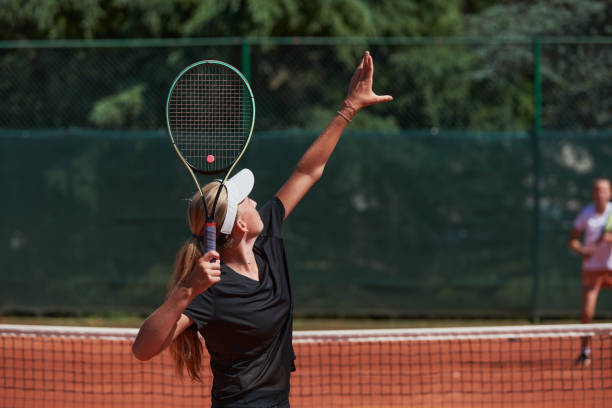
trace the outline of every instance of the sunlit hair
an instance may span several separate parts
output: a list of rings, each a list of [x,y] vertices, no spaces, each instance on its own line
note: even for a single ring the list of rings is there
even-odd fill
[[[183,284],[189,276],[197,261],[203,254],[201,239],[194,236],[202,237],[205,221],[205,216],[202,199],[198,191],[191,198],[187,212],[189,227],[193,235],[188,239],[178,253],[175,261],[174,270],[168,285],[167,298],[175,290]],[[170,348],[178,375],[182,378],[185,367],[192,381],[202,381],[200,374],[202,363],[203,348],[197,331],[188,328],[171,343]],[[215,220],[217,227],[217,247],[221,248],[231,243],[229,236],[219,233],[227,210],[227,193],[224,187],[219,197],[215,214]],[[203,192],[209,209],[211,208],[218,190],[219,182],[212,182],[203,187]]]

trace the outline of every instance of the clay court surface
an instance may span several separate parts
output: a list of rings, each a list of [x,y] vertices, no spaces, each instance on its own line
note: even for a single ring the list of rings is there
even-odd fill
[[[593,343],[594,357],[591,367],[578,368],[573,365],[580,338],[535,338],[403,341],[328,341],[324,339],[301,340],[296,336],[295,344],[297,370],[292,376],[291,407],[298,407],[605,407],[612,401],[612,360],[610,337],[595,338]],[[210,377],[202,384],[194,384],[187,380],[181,382],[174,374],[169,356],[166,352],[148,362],[140,362],[131,356],[131,333],[124,336],[108,336],[102,339],[75,336],[56,337],[0,335],[0,407],[210,407]]]

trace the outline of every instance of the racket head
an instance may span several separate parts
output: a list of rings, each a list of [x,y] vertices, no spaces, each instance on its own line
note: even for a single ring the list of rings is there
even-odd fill
[[[195,172],[206,174],[212,174],[231,171],[244,152],[251,138],[255,117],[255,104],[252,91],[245,77],[234,67],[222,61],[210,60],[203,60],[186,67],[175,79],[169,91],[166,106],[166,121],[171,140],[179,156],[185,164]]]

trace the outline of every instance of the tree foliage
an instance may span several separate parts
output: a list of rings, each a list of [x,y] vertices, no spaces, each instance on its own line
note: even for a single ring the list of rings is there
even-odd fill
[[[612,67],[612,48],[610,44],[584,44],[568,42],[566,43],[542,43],[542,79],[546,92],[544,96],[544,126],[553,129],[583,129],[610,128],[612,124],[612,85],[610,78]],[[556,36],[612,36],[612,9],[606,0],[587,0],[578,2],[571,0],[555,0],[499,4],[485,10],[480,14],[468,18],[467,33],[481,36],[530,37]],[[527,97],[530,90],[533,73],[533,50],[528,46],[519,48],[487,47],[481,50],[482,57],[490,63],[479,74],[483,79],[491,83],[502,77],[500,92],[521,105],[523,110],[531,116]]]
[[[2,0],[6,13],[0,14],[1,39],[82,39],[247,36],[320,36],[371,37],[477,35],[488,38],[552,35],[608,35],[612,29],[610,8],[604,0],[589,0],[578,3],[570,0],[512,2],[477,0],[311,0],[283,0],[272,2],[257,0]],[[414,46],[376,46],[377,85],[397,97],[391,107],[375,108],[360,116],[355,125],[362,128],[390,130],[412,128],[475,130],[528,130],[533,122],[533,50],[530,43],[505,45],[438,44]],[[179,48],[156,53],[139,49],[129,52],[90,50],[55,52],[5,50],[2,57],[6,78],[0,85],[5,103],[0,105],[0,117],[8,118],[7,127],[40,126],[92,126],[140,129],[158,126],[159,102],[151,92],[163,88],[178,66],[191,62],[191,53]],[[327,119],[326,112],[343,98],[344,84],[320,87],[340,76],[343,81],[368,45],[367,40],[354,46],[294,48],[272,45],[253,48],[253,74],[258,100],[278,115],[260,116],[257,123],[265,129],[292,127],[321,128]],[[550,107],[546,112],[548,124],[556,128],[566,123],[583,129],[610,124],[610,107],[610,47],[586,47],[579,45],[548,46],[544,50],[543,77],[551,90]],[[224,50],[204,49],[204,54],[240,63],[240,48],[228,47]],[[91,99],[71,108],[69,101],[77,96]],[[15,106],[37,106],[37,113],[16,110]],[[72,81],[68,90],[64,81]]]
[[[163,37],[254,36],[348,36],[451,35],[460,33],[462,0],[405,0],[314,0],[310,1],[294,0],[265,1],[257,0],[52,0],[3,0],[5,13],[0,17],[0,25],[5,28],[0,34],[4,40],[28,39],[154,38]]]

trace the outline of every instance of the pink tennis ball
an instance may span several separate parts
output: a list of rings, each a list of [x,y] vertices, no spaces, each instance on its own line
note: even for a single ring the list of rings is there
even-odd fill
[[[206,159],[208,163],[210,163],[214,162],[215,158],[213,155],[208,155]]]

